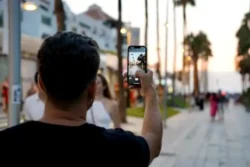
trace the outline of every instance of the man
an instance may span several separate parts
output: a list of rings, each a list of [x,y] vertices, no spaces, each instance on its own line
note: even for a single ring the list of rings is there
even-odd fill
[[[11,154],[11,159],[24,159],[28,157],[30,161],[45,165],[52,164],[59,166],[64,165],[69,166],[103,166],[120,167],[137,166],[144,167],[148,166],[153,159],[159,155],[161,149],[162,127],[162,122],[158,103],[157,94],[153,86],[152,72],[144,73],[139,71],[136,75],[141,79],[141,91],[145,97],[145,114],[141,136],[136,136],[130,132],[125,131],[118,129],[109,130],[86,123],[86,113],[92,104],[94,99],[96,87],[96,77],[100,62],[99,49],[95,41],[90,38],[71,32],[63,32],[47,38],[43,43],[38,52],[38,83],[39,87],[46,95],[44,117],[39,121],[30,121],[12,128],[0,132],[0,139],[1,143],[6,143],[1,148],[1,152],[9,156]],[[20,154],[20,150],[26,150],[25,154]],[[9,166],[13,161],[8,161]]]
[[[221,90],[219,90],[218,93],[218,106],[219,116],[222,121],[224,118],[224,110],[225,96],[223,95]]]
[[[44,113],[44,102],[41,100],[43,99],[41,93],[38,88],[37,86],[38,82],[38,73],[36,73],[35,76],[34,81],[35,79],[35,89],[36,93],[30,96],[25,100],[24,107],[25,120],[40,120],[42,117]]]

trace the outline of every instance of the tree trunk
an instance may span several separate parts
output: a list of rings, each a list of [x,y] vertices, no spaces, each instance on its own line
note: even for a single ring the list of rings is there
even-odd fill
[[[145,32],[144,37],[145,43],[144,41],[146,48],[148,44],[148,0],[145,0]]]
[[[175,83],[176,77],[176,68],[177,52],[177,38],[176,23],[176,7],[174,2],[173,9],[173,24],[174,28],[173,26],[174,32],[173,31],[174,35],[174,51],[173,66],[173,75],[172,84],[173,90],[173,94],[174,96],[176,89],[175,90],[176,86],[175,85],[176,81]]]
[[[57,24],[57,31],[64,31],[66,29],[65,22],[65,14],[62,0],[55,0],[54,3],[54,11],[56,16]]]
[[[159,30],[159,0],[156,0],[156,23],[157,39],[157,52],[158,62],[156,67],[156,71],[158,75],[159,83],[160,88],[161,86],[161,81],[162,79],[160,70],[161,68],[160,60],[161,61],[160,57],[161,59],[160,54],[160,45]]]
[[[186,73],[186,59],[185,50],[185,46],[183,43],[183,62],[182,66],[183,64],[182,71],[183,71],[182,76],[182,80],[183,88],[185,88],[184,86],[186,83],[186,75],[185,77]],[[183,4],[183,9],[182,7],[183,11],[183,42],[185,39],[187,31],[186,33],[187,24],[186,21],[187,23],[186,18],[186,6],[187,5]]]
[[[194,87],[194,94],[197,95],[199,94],[199,85],[198,70],[198,59],[195,58],[193,61],[194,71],[194,85],[193,83]],[[195,54],[194,57],[197,57]]]
[[[204,92],[207,93],[208,91],[208,60],[204,60],[204,67],[205,65],[204,70]]]
[[[120,0],[118,0],[118,15],[117,32],[117,46],[118,64],[118,74],[119,92],[119,108],[121,119],[122,122],[124,123],[128,122],[126,120],[126,110],[125,103],[126,101],[124,97],[124,85],[122,71],[123,73],[122,56],[122,33],[121,35],[120,31],[122,27],[122,1]]]

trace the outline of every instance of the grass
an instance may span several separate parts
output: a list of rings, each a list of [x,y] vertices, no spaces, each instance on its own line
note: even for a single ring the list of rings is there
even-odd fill
[[[144,116],[144,111],[143,107],[137,107],[133,108],[128,108],[127,110],[127,114],[130,116],[138,117],[143,118]],[[167,110],[167,118],[168,118],[175,115],[179,113],[180,112],[170,107],[168,107]],[[162,106],[161,108],[161,114],[163,111]]]
[[[172,106],[180,108],[188,108],[189,106],[189,105],[185,100],[183,97],[177,96],[173,96],[175,97],[171,97],[174,99],[169,99],[167,102],[169,106]],[[175,102],[174,103],[174,104],[171,103]]]

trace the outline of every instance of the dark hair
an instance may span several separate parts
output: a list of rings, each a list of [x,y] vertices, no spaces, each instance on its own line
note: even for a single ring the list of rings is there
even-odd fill
[[[105,98],[112,99],[112,95],[111,95],[108,83],[106,79],[102,74],[98,74],[98,77],[102,78],[101,79],[101,81],[103,85],[105,88],[103,92],[103,95]]]
[[[96,42],[89,37],[80,35],[73,32],[59,32],[54,35],[45,39],[38,52],[37,59],[38,57],[38,67],[39,75],[44,85],[46,92],[50,101],[58,107],[64,109],[70,107],[74,103],[80,99],[90,83],[95,81],[100,61],[99,52],[99,48]]]
[[[40,73],[36,72],[34,78],[35,85],[36,84],[38,84],[38,74]]]

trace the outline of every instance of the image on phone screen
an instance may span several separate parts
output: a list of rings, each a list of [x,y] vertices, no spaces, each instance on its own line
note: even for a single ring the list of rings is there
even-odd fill
[[[130,49],[129,47],[128,58],[128,84],[133,85],[140,85],[140,80],[135,75],[137,70],[138,71],[142,71],[146,72],[147,68],[146,47],[137,47],[135,48],[131,47]]]

